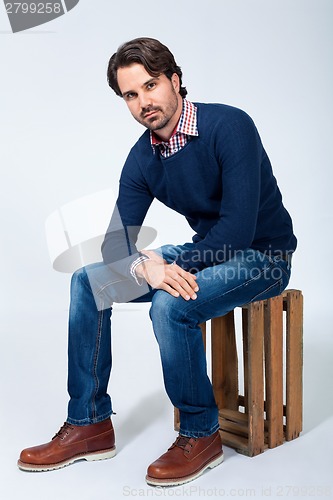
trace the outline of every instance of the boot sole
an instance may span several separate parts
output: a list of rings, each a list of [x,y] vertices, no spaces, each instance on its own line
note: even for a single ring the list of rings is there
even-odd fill
[[[55,464],[41,464],[41,465],[25,463],[20,460],[18,460],[17,464],[20,469],[24,471],[38,472],[49,471],[59,469],[67,466],[79,460],[94,461],[102,460],[112,458],[116,455],[116,449],[114,446],[113,448],[106,450],[96,452],[77,455],[66,460]]]
[[[148,485],[157,486],[176,486],[181,485],[196,479],[197,478],[202,475],[205,470],[214,468],[223,462],[224,458],[223,451],[221,454],[213,458],[210,462],[205,465],[197,472],[193,474],[179,478],[172,478],[160,479],[151,477],[147,475],[146,477],[146,481]]]

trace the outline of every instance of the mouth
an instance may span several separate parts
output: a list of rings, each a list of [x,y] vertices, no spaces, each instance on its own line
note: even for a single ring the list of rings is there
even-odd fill
[[[159,111],[158,110],[154,110],[152,111],[151,111],[147,113],[144,115],[144,119],[150,118],[155,114]]]

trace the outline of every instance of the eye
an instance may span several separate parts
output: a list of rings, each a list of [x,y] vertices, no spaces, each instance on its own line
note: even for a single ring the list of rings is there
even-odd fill
[[[132,92],[128,92],[130,93],[126,93],[124,97],[126,101],[127,100],[131,100],[135,98],[136,97],[136,93]]]
[[[151,90],[156,87],[156,83],[154,82],[149,82],[151,83],[147,84],[147,89],[150,90]]]

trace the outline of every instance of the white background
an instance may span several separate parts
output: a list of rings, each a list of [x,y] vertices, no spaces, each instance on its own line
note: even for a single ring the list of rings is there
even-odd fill
[[[6,499],[72,499],[121,498],[130,496],[162,496],[160,491],[148,488],[144,481],[146,467],[170,445],[175,436],[172,426],[172,409],[164,392],[158,352],[147,314],[148,306],[118,306],[113,323],[114,368],[110,384],[115,412],[118,454],[115,459],[98,463],[83,462],[59,471],[41,474],[22,473],[15,467],[20,449],[49,440],[66,418],[66,354],[69,275],[53,271],[47,251],[44,226],[49,214],[67,202],[111,187],[116,194],[119,175],[129,149],[144,129],[132,119],[124,104],[105,83],[108,59],[122,42],[141,35],[158,38],[170,48],[182,68],[190,100],[227,103],[242,108],[253,117],[269,155],[299,241],[290,287],[302,289],[305,297],[304,358],[304,431],[301,438],[250,460],[226,448],[226,463],[186,487],[164,491],[163,496],[190,495],[194,498],[211,495],[220,496],[296,496],[302,486],[306,495],[325,493],[330,486],[333,499],[332,468],[333,407],[331,386],[333,342],[332,322],[331,259],[333,218],[331,189],[332,175],[332,25],[333,3],[329,0],[207,0],[195,3],[190,0],[142,2],[131,0],[121,2],[81,0],[71,12],[45,25],[13,35],[4,9],[0,4],[1,199],[1,362],[1,469],[0,496]],[[158,229],[160,242],[181,243],[193,235],[181,218],[155,202],[145,222]]]

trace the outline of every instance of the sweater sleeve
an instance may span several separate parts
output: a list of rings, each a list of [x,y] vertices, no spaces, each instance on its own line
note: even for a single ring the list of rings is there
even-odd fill
[[[131,265],[140,255],[136,246],[138,235],[147,212],[153,200],[153,198],[142,174],[135,156],[132,148],[123,168],[120,180],[118,197],[116,203],[102,246],[102,254],[104,263],[112,267],[112,269],[121,275],[129,278],[134,279],[130,272]]]
[[[263,149],[259,135],[251,118],[242,111],[240,116],[235,120],[227,125],[218,123],[212,133],[212,140],[209,148],[218,160],[222,173],[222,197],[218,221],[208,232],[205,237],[196,243],[194,248],[181,254],[176,261],[179,266],[191,272],[196,272],[206,267],[221,263],[231,258],[237,251],[246,249],[251,246],[255,233],[258,213],[260,194],[260,177],[261,161]]]

